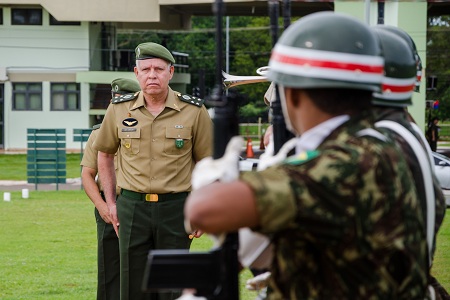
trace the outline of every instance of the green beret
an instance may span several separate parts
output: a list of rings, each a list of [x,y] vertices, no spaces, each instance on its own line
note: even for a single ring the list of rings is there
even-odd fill
[[[140,91],[140,86],[137,81],[131,79],[123,78],[118,78],[114,80],[113,80],[111,84],[112,92],[115,93],[121,94],[134,93]]]
[[[158,58],[163,59],[173,64],[175,63],[175,60],[170,51],[166,48],[161,45],[151,42],[147,42],[149,43],[142,43],[137,46],[135,50],[136,58],[138,60],[142,60],[154,58]]]

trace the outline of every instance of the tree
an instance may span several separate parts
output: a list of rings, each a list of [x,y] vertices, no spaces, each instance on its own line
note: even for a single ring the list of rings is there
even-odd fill
[[[427,57],[426,76],[436,76],[438,82],[435,90],[427,90],[427,99],[434,100],[439,100],[439,110],[432,110],[432,116],[438,116],[442,121],[450,117],[450,61],[448,58],[448,50],[450,47],[450,16],[442,16],[438,17],[433,17],[428,19],[427,42]]]
[[[189,71],[191,75],[191,84],[187,86],[188,93],[198,86],[200,81],[199,74],[203,73],[205,77],[206,95],[213,89],[216,83],[216,66],[215,17],[201,17],[193,16],[192,21],[192,29],[187,31],[127,31],[118,33],[118,44],[120,49],[127,49],[132,52],[137,45],[145,41],[152,41],[164,44],[170,50],[189,54]],[[270,21],[268,17],[240,17],[230,17],[229,51],[230,65],[229,73],[233,75],[252,76],[257,75],[256,70],[268,64],[272,48],[269,27]],[[245,95],[244,100],[238,105],[241,107],[240,112],[245,118],[254,120],[260,117],[267,121],[267,107],[263,100],[264,95],[270,83],[257,83],[233,87],[235,91]],[[226,40],[223,41],[224,48],[222,52],[225,56]],[[225,17],[223,27],[225,31]],[[225,62],[222,63],[225,69]]]

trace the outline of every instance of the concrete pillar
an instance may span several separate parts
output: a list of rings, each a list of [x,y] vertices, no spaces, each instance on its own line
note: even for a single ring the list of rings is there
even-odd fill
[[[427,13],[427,2],[423,1],[406,2],[386,1],[384,9],[384,24],[398,27],[406,31],[413,39],[422,62],[423,69],[420,93],[414,93],[413,98],[413,105],[407,109],[420,127],[425,130],[426,121],[425,117],[426,83],[426,47]],[[377,24],[378,16],[378,6],[377,2],[373,2],[363,1],[359,2],[347,1],[335,1],[335,11],[344,13],[358,18],[371,26]]]

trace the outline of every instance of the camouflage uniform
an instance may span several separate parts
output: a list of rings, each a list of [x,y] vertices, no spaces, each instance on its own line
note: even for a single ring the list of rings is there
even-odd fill
[[[391,132],[392,136],[401,149],[413,176],[414,183],[416,188],[421,208],[422,215],[426,221],[427,209],[426,196],[422,171],[420,167],[415,154],[410,145],[406,142],[404,138],[398,134]],[[413,134],[422,145],[425,150],[426,148],[418,134],[412,127],[409,120],[407,118],[407,114],[403,108],[398,108],[376,107],[374,111],[377,120],[390,120],[398,123],[404,127]],[[433,257],[435,251],[437,234],[445,216],[446,208],[445,196],[443,194],[439,181],[433,171],[433,184],[435,199],[435,217],[434,230],[433,247],[431,251]],[[428,271],[429,282],[434,288],[436,292],[436,300],[445,299],[449,299],[448,294],[438,281]],[[431,261],[434,259],[431,256]]]
[[[420,205],[409,169],[402,155],[394,144],[369,136],[356,137],[361,130],[371,127],[371,120],[367,116],[352,118],[332,132],[315,151],[304,152],[296,156],[288,158],[284,163],[261,172],[246,172],[241,175],[241,179],[249,184],[255,192],[261,227],[255,230],[270,236],[275,248],[268,299],[424,299],[426,294],[427,272],[428,268],[424,221],[420,212]]]
[[[414,153],[410,147],[402,137],[395,133],[391,133],[397,143],[400,147],[405,156],[407,162],[413,175],[416,189],[418,193],[422,210],[422,214],[426,217],[426,199],[421,171]],[[374,112],[377,120],[390,120],[398,123],[410,131],[422,145],[425,150],[426,146],[422,143],[422,139],[418,136],[415,130],[411,126],[404,109],[400,108],[388,108],[384,107],[382,108],[375,108]],[[433,177],[434,191],[436,199],[435,235],[442,224],[446,210],[445,197],[442,192],[439,181],[433,172]]]

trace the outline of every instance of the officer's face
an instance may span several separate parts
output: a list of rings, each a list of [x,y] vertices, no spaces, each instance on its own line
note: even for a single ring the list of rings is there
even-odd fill
[[[169,82],[173,75],[174,67],[164,60],[157,58],[151,58],[153,59],[138,60],[135,68],[134,69],[135,74],[142,90],[146,94],[152,95],[156,95],[161,94],[167,92]]]

